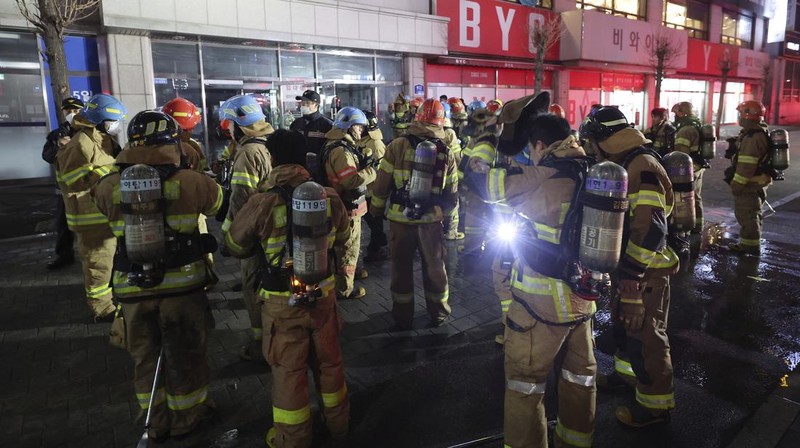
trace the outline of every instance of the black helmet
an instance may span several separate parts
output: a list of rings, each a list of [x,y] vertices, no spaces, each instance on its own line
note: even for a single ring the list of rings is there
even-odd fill
[[[130,146],[175,144],[179,141],[180,135],[180,129],[176,121],[170,116],[160,111],[154,111],[150,110],[137,113],[132,119],[128,127],[127,133]]]
[[[581,124],[579,131],[580,138],[585,139],[591,139],[595,141],[600,142],[605,140],[615,133],[630,126],[629,122],[622,112],[617,107],[609,106],[604,106],[590,113],[586,120]]]
[[[364,110],[363,112],[365,115],[367,119],[368,125],[368,131],[372,131],[378,128],[378,120],[374,113],[373,112],[368,110]]]

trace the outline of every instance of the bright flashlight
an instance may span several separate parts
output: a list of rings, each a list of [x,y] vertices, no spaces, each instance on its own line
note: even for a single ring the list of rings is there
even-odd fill
[[[505,242],[510,242],[514,240],[517,233],[517,228],[513,222],[505,221],[498,226],[497,233],[498,238]]]

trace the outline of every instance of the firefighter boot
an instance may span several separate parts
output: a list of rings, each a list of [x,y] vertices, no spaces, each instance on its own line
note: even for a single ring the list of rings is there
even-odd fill
[[[627,426],[635,428],[643,428],[651,425],[669,422],[670,416],[669,411],[659,411],[647,409],[637,403],[631,406],[626,406],[622,405],[617,407],[615,411],[615,416],[619,422]]]
[[[596,379],[596,385],[598,390],[605,391],[619,391],[628,388],[635,387],[635,383],[633,384],[628,382],[620,375],[614,372],[607,374],[598,373]]]

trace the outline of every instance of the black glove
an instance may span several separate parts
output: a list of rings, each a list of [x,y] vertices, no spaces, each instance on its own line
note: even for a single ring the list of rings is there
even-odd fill
[[[374,164],[374,160],[373,156],[369,155],[371,156],[364,156],[360,158],[359,165],[359,171],[371,166]]]

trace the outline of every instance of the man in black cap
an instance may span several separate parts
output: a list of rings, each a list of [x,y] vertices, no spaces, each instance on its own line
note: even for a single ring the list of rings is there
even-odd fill
[[[62,101],[61,108],[65,117],[65,122],[61,123],[58,128],[48,134],[42,153],[42,159],[51,164],[55,164],[56,154],[59,148],[69,142],[74,130],[71,125],[73,117],[84,107],[84,103],[79,99],[75,98],[68,98]],[[64,204],[60,192],[57,192],[57,200],[55,217],[57,237],[55,251],[56,257],[46,265],[49,270],[57,269],[74,262],[73,243],[74,237],[67,225]]]
[[[326,142],[325,134],[332,128],[332,120],[326,117],[319,112],[320,102],[320,96],[316,91],[310,90],[306,90],[301,96],[297,96],[296,100],[300,101],[300,106],[302,117],[293,121],[289,129],[302,133],[306,138],[306,152],[312,152],[318,155]]]

